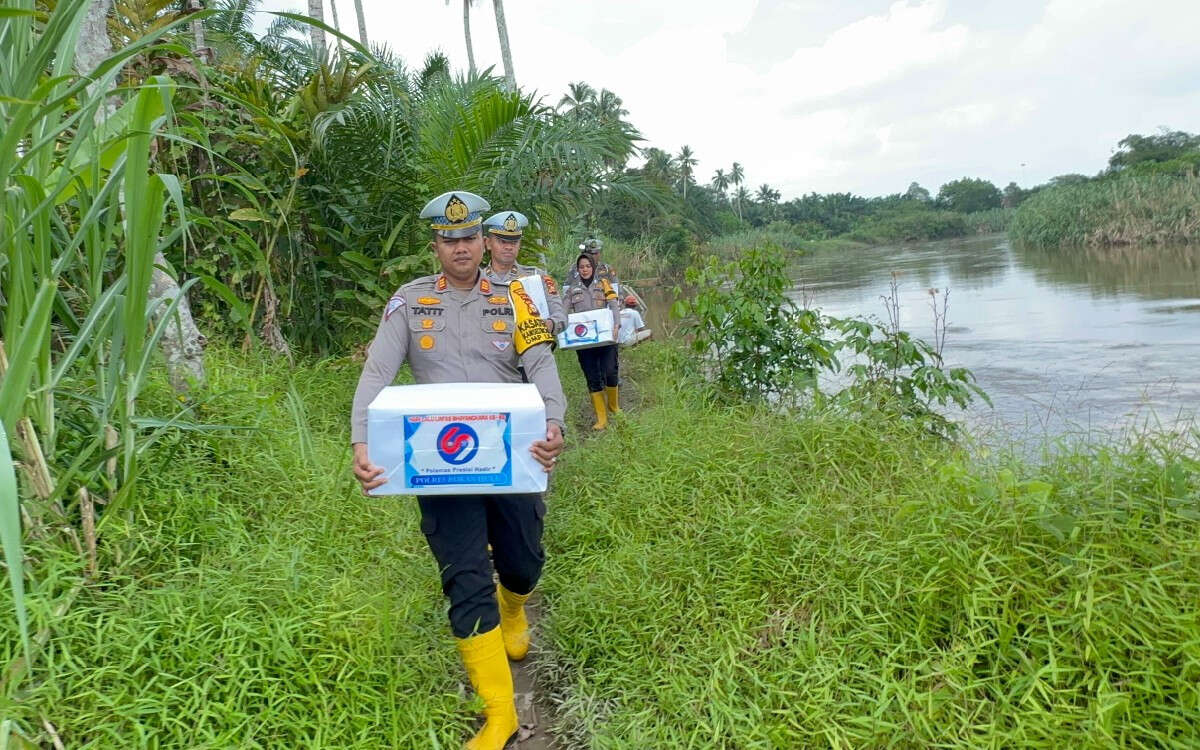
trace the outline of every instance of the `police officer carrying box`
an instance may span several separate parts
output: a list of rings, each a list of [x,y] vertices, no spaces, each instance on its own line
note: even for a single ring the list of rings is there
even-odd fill
[[[608,423],[608,412],[619,413],[617,362],[617,344],[580,349],[576,352],[581,369],[584,373],[596,417],[593,430],[605,430]],[[595,257],[585,252],[579,255],[576,261],[577,279],[568,285],[564,292],[567,313],[577,313],[603,309],[611,310],[614,333],[619,330],[620,324],[617,295],[609,281],[598,276],[595,270]]]
[[[484,244],[490,255],[490,261],[484,272],[489,282],[494,286],[507,287],[511,280],[536,275],[542,278],[548,310],[538,311],[550,325],[551,333],[556,335],[566,328],[566,314],[555,281],[540,268],[519,264],[516,260],[520,251],[524,229],[528,224],[528,219],[521,213],[514,211],[500,211],[483,222],[485,234]]]
[[[419,216],[432,219],[433,247],[442,272],[407,283],[389,300],[371,346],[354,397],[352,422],[353,470],[365,493],[383,484],[382,469],[370,463],[366,442],[367,406],[383,388],[391,384],[400,366],[407,360],[417,383],[523,382],[517,366],[521,366],[542,397],[547,413],[546,438],[535,442],[530,451],[549,473],[563,448],[564,397],[552,353],[552,337],[540,321],[518,332],[508,297],[500,298],[480,269],[483,247],[480,212],[490,208],[484,199],[467,191],[451,191],[431,200]],[[540,577],[545,557],[541,541],[545,503],[540,494],[420,496],[421,528],[440,569],[443,589],[450,602],[449,620],[473,688],[484,700],[486,724],[467,745],[468,750],[500,750],[519,728],[508,658],[524,659],[530,642],[523,605]],[[500,584],[494,587],[488,552],[489,543]]]
[[[580,245],[578,250],[591,256],[596,278],[607,281],[614,290],[619,292],[619,279],[614,269],[608,264],[602,261],[601,256],[603,248],[603,243],[599,238],[589,237]],[[580,279],[577,263],[568,270],[566,285],[576,284]]]

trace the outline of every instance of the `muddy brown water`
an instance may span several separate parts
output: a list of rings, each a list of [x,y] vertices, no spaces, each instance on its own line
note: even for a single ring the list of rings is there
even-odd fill
[[[1028,440],[1073,436],[1106,437],[1151,424],[1180,430],[1195,424],[1200,410],[1200,247],[1135,246],[1118,248],[1038,250],[1014,247],[1003,234],[957,240],[814,252],[795,264],[792,296],[831,315],[885,317],[884,300],[895,272],[902,328],[931,341],[935,332],[929,290],[949,291],[944,354],[948,365],[969,367],[995,406],[978,404],[965,414],[949,412],[979,433]],[[656,336],[676,328],[668,313],[675,296],[671,287],[637,288],[649,306],[646,317]]]
[[[1038,250],[1015,247],[1002,235],[959,240],[814,253],[797,265],[795,294],[833,316],[885,316],[883,300],[896,273],[902,328],[932,340],[934,325],[929,290],[949,291],[944,355],[949,365],[970,367],[995,406],[972,408],[965,420],[979,430],[993,428],[1010,437],[1056,437],[1066,435],[1110,435],[1148,424],[1178,428],[1192,424],[1200,404],[1200,247],[1140,247]]]

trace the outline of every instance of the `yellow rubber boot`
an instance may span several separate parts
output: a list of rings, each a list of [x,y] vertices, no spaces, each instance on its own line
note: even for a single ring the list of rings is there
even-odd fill
[[[591,398],[596,415],[597,422],[593,425],[593,430],[604,430],[607,426],[607,411],[605,403],[605,394],[598,392],[592,392]]]
[[[515,703],[513,680],[505,652],[501,628],[497,627],[481,635],[458,640],[458,648],[474,689],[484,702],[485,725],[465,746],[465,750],[501,750],[517,731],[519,726]]]
[[[505,648],[508,658],[514,661],[521,661],[526,657],[530,643],[530,636],[524,606],[530,595],[526,594],[522,595],[511,592],[501,585],[497,585],[497,589],[500,617],[500,624]]]
[[[606,387],[607,407],[611,413],[615,414],[620,413],[618,397],[618,387]]]

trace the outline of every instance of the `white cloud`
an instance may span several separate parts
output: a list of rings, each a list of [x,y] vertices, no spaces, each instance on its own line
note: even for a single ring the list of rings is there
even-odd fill
[[[1113,144],[1129,132],[1149,132],[1161,125],[1200,131],[1200,46],[1193,41],[1200,24],[1200,0],[1111,0],[1011,0],[1003,14],[940,0],[846,0],[833,9],[818,0],[662,0],[572,0],[509,0],[505,7],[518,81],[555,103],[572,80],[616,91],[651,144],[674,152],[686,142],[700,156],[699,178],[740,160],[752,185],[768,182],[790,196],[809,191],[898,192],[914,179],[934,190],[944,181],[968,174],[1031,185],[1063,172],[1095,172],[1104,166]],[[461,2],[364,0],[372,41],[384,40],[413,65],[432,49],[444,49],[456,66],[465,67]],[[477,63],[501,68],[491,3],[477,2],[471,16]],[[353,2],[338,1],[343,28],[353,29]],[[271,9],[300,3],[266,0]]]

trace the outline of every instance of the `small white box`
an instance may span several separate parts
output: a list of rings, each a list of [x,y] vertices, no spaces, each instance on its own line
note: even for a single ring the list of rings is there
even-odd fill
[[[522,287],[529,296],[537,310],[539,316],[547,320],[549,316],[549,309],[544,282],[542,276],[535,274],[516,279],[521,283]]]
[[[368,405],[367,436],[368,455],[372,463],[383,468],[388,482],[372,491],[371,495],[451,495],[535,493],[546,491],[548,476],[529,450],[534,441],[546,439],[545,406],[534,384],[475,383],[447,383],[387,387]]]
[[[563,349],[584,349],[612,344],[616,341],[612,311],[607,308],[569,314],[566,327],[558,336],[559,347]]]

